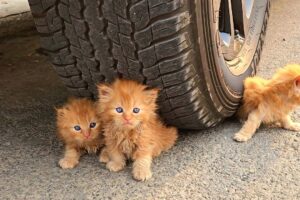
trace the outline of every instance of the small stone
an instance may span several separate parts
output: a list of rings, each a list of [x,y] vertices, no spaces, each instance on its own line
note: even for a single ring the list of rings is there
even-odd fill
[[[6,146],[10,146],[12,144],[9,142],[5,142],[4,145]]]

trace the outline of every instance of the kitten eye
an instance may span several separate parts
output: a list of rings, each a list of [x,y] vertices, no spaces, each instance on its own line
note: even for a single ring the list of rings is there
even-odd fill
[[[78,125],[74,126],[74,128],[76,131],[80,131],[81,129],[82,128]]]
[[[95,128],[96,124],[97,123],[94,122],[90,123],[90,128]]]
[[[133,108],[133,113],[139,113],[140,111],[140,109],[138,108]]]
[[[120,107],[117,107],[116,110],[118,113],[122,113],[123,111],[124,110]]]

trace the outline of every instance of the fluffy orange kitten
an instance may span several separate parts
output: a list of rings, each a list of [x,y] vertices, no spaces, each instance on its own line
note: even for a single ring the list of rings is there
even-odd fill
[[[177,138],[177,129],[173,127],[168,127],[164,126],[157,116],[156,111],[157,106],[156,101],[158,93],[158,89],[146,89],[146,86],[130,80],[117,80],[111,85],[105,85],[103,84],[98,86],[99,92],[99,108],[104,127],[105,146],[106,146],[100,155],[100,161],[106,163],[106,167],[111,171],[117,171],[121,170],[125,167],[127,158],[133,160],[133,176],[135,179],[144,181],[152,176],[151,167],[152,158],[158,156],[162,151],[166,151],[173,146]]]
[[[240,142],[245,142],[251,138],[262,122],[268,124],[274,124],[286,129],[294,131],[300,131],[300,123],[293,122],[290,115],[300,103],[300,65],[292,64],[294,65],[288,65],[278,70],[276,74],[269,81],[258,77],[251,77],[246,79],[244,83],[245,90],[244,91],[243,104],[238,112],[238,116],[246,121],[241,130],[235,134],[234,139]]]
[[[100,121],[97,115],[96,110],[95,104],[91,101],[87,99],[70,99],[68,103],[61,108],[57,108],[57,121],[58,137],[64,142],[65,146],[65,152],[64,157],[59,162],[60,167],[64,169],[73,168],[79,163],[79,159],[84,149],[88,152],[96,152],[98,148],[102,146],[104,142],[100,132]]]

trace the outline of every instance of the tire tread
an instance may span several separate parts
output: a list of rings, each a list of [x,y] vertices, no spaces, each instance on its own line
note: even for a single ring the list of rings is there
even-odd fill
[[[216,125],[222,119],[208,96],[207,88],[200,82],[202,78],[198,69],[202,67],[197,61],[195,47],[196,39],[193,35],[193,21],[190,0],[53,0],[29,0],[30,5],[37,29],[41,36],[41,45],[49,54],[55,70],[71,93],[78,96],[97,97],[96,84],[100,82],[111,82],[117,77],[133,79],[153,87],[159,87],[161,90],[158,101],[161,115],[169,125],[175,125],[180,128],[199,129]],[[256,66],[259,59],[265,31],[265,22],[260,41],[252,65]]]

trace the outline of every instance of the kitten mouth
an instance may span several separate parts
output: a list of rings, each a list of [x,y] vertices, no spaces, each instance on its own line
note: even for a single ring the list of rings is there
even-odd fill
[[[124,125],[130,126],[134,125],[130,122],[124,122]]]

